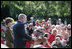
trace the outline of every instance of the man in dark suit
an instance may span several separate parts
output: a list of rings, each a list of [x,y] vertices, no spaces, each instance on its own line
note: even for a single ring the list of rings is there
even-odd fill
[[[26,48],[26,42],[27,40],[30,41],[32,40],[32,36],[31,38],[28,34],[26,34],[25,30],[25,26],[24,25],[27,19],[27,16],[24,14],[20,14],[18,18],[19,21],[13,26],[14,36],[14,48]]]

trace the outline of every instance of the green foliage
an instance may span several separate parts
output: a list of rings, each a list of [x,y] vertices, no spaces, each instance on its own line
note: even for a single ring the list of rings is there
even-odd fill
[[[23,13],[27,15],[29,19],[31,16],[36,17],[44,18],[48,19],[46,18],[55,16],[60,17],[66,17],[71,15],[71,1],[1,1],[1,8],[6,7],[4,6],[8,5],[10,9],[10,14],[13,18],[17,18],[16,15],[20,15],[18,14]]]
[[[16,22],[18,21],[13,21],[14,24],[18,23]]]

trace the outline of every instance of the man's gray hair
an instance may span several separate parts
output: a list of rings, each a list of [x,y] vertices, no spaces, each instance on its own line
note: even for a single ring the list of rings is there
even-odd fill
[[[19,20],[21,19],[19,18],[27,17],[25,14],[19,14],[18,19]]]

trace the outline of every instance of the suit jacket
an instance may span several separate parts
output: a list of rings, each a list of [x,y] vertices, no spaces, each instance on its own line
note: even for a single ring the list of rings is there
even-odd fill
[[[26,46],[26,41],[29,40],[29,41],[33,39],[27,34],[26,35],[24,24],[20,21],[18,21],[17,24],[16,23],[13,27],[14,35],[14,48],[25,48]]]

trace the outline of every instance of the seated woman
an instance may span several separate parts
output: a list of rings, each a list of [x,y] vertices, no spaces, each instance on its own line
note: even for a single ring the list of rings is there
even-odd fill
[[[26,28],[29,35],[32,36],[34,29],[34,27],[32,23],[31,22],[27,28]],[[27,48],[28,48],[32,47],[33,43],[33,41],[28,41],[26,42]]]
[[[27,31],[30,36],[32,35],[34,28],[33,24],[31,22],[27,28]]]
[[[45,19],[43,19],[41,25],[45,25]]]
[[[41,42],[41,45],[45,46],[47,48],[52,48],[52,47],[49,43],[48,41],[49,33],[45,33],[43,36],[43,45]]]
[[[53,48],[63,48],[63,46],[59,37],[57,37],[56,36],[55,41],[53,41],[51,45],[52,45]]]
[[[36,24],[35,22],[36,26],[41,26],[41,23],[40,25],[39,20],[36,20]]]
[[[52,30],[52,34],[50,34],[48,42],[49,42],[51,45],[53,41],[54,41],[58,31],[57,30],[56,28]]]

